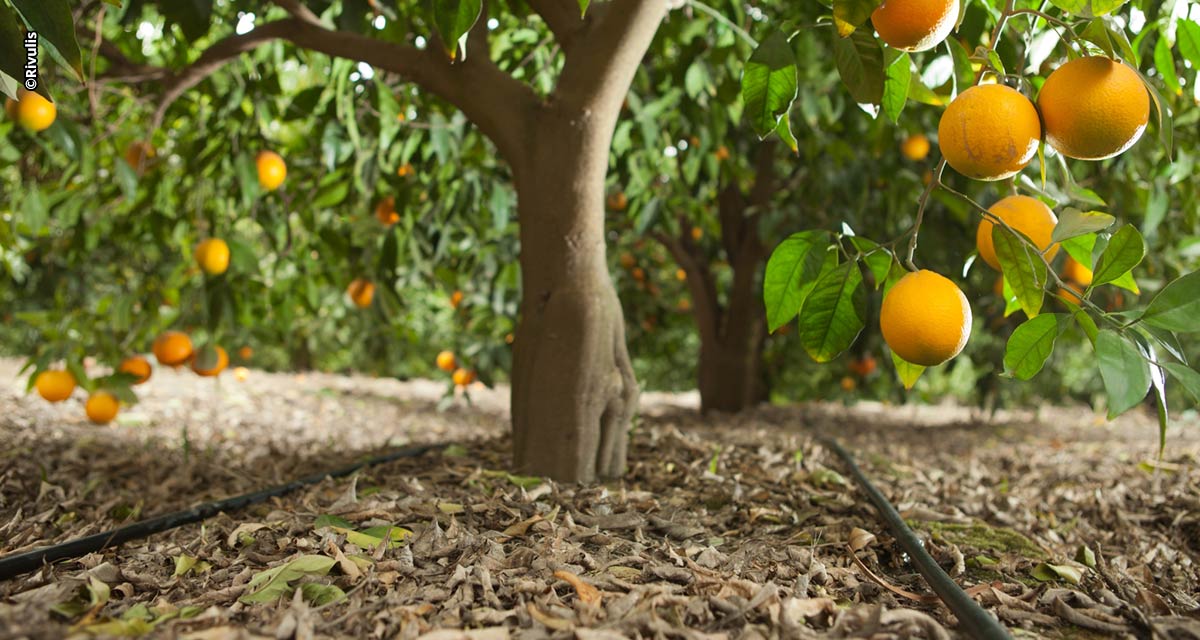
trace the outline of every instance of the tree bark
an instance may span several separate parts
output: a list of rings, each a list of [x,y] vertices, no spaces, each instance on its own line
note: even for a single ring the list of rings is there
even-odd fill
[[[511,405],[514,441],[514,465],[517,472],[581,482],[624,473],[628,431],[637,402],[638,389],[626,348],[623,316],[605,257],[603,186],[612,126],[565,107],[548,105],[538,112],[539,132],[516,173],[520,224],[522,288],[521,318],[515,341]]]

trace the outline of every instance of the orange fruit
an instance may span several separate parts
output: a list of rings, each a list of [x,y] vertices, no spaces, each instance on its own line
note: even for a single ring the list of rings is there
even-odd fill
[[[678,300],[676,307],[677,306],[678,311],[683,312],[689,312],[692,307],[690,299],[686,298],[682,298]]]
[[[515,337],[513,333],[509,333],[505,335],[505,343],[509,345],[513,344],[515,340]]]
[[[405,163],[398,168],[397,173],[398,177],[406,177],[414,174],[414,170],[413,166],[409,163]]]
[[[277,152],[263,150],[256,155],[256,167],[260,186],[267,191],[272,191],[280,187],[286,178],[287,172],[286,164],[281,156]]]
[[[196,260],[201,269],[210,275],[221,275],[228,269],[230,258],[230,249],[224,240],[217,238],[209,238],[199,243],[194,252]]]
[[[221,346],[211,346],[201,350],[192,361],[192,370],[198,375],[204,377],[213,377],[217,376],[228,366],[229,362],[227,353]]]
[[[76,380],[71,372],[63,370],[48,370],[39,373],[35,379],[35,386],[40,396],[52,403],[63,401],[70,397],[76,386]]]
[[[22,89],[18,93],[18,99],[15,108],[15,119],[23,127],[33,132],[40,132],[50,127],[56,119],[57,110],[56,105],[37,93]]]
[[[137,377],[133,384],[138,385],[142,384],[149,380],[152,373],[152,369],[148,360],[143,356],[138,355],[129,357],[122,361],[118,368],[119,372],[127,373]]]
[[[380,222],[386,226],[390,226],[398,222],[400,218],[399,214],[395,211],[395,200],[394,196],[388,196],[380,201],[375,208],[375,216]]]
[[[447,350],[439,352],[436,357],[436,364],[438,368],[449,373],[455,371],[457,364],[456,358],[453,352]]]
[[[867,354],[861,358],[853,360],[849,365],[849,369],[854,373],[862,377],[870,376],[877,368],[877,363],[873,356]]]
[[[845,392],[849,393],[854,391],[857,387],[857,383],[851,376],[846,376],[841,379],[840,384],[841,389]]]
[[[1093,271],[1084,266],[1068,255],[1064,264],[1062,275],[1063,279],[1067,280],[1080,285],[1085,288],[1091,285],[1093,281]]]
[[[1074,284],[1068,282],[1068,288],[1059,287],[1058,293],[1062,298],[1078,306],[1082,301],[1082,291],[1076,290]]]
[[[248,346],[243,346],[238,350],[238,355],[241,360],[246,361],[250,360],[253,356],[254,352],[252,348]]]
[[[193,343],[187,334],[176,331],[167,331],[158,336],[153,344],[152,351],[159,363],[168,366],[178,366],[188,361],[193,356]]]
[[[704,234],[703,230],[699,227],[693,227],[691,231],[691,236],[694,241],[700,241]]]
[[[454,371],[452,375],[453,383],[459,386],[467,386],[475,380],[475,372],[466,369],[460,368]]]
[[[685,269],[677,269],[675,273],[675,277],[677,281],[683,282],[687,280],[687,275]]]
[[[608,209],[616,211],[621,211],[625,209],[628,203],[626,195],[622,192],[618,191],[609,195],[606,202]]]
[[[93,423],[100,424],[105,424],[112,421],[118,415],[119,404],[117,398],[112,394],[106,391],[96,391],[90,395],[85,404],[85,411],[87,416]]]
[[[127,164],[136,172],[140,175],[148,166],[149,159],[155,157],[156,153],[155,149],[148,142],[138,141],[134,141],[127,146],[124,154],[124,158]]]
[[[631,254],[627,253],[623,253],[619,258],[619,262],[621,266],[627,269],[632,268],[636,264],[636,260]]]
[[[1038,199],[1021,195],[1007,196],[991,206],[989,211],[1008,225],[1023,234],[1035,243],[1040,250],[1051,249],[1046,253],[1047,259],[1053,259],[1060,247],[1055,243],[1051,248],[1051,238],[1057,219],[1052,210]],[[992,234],[994,223],[985,217],[977,228],[977,247],[980,257],[995,270],[1001,270],[1000,263],[995,253]]]
[[[725,145],[721,145],[715,150],[714,155],[718,161],[723,161],[729,159],[731,155],[729,149]]]
[[[963,175],[977,180],[992,181],[1011,177],[1023,169],[1035,157],[1042,134],[1041,122],[1035,106],[1021,93],[1007,86],[991,84],[971,87],[957,96],[944,111],[939,123],[939,146],[942,154],[950,166]]]
[[[1047,143],[1064,156],[1085,160],[1100,160],[1118,155],[1136,143],[1146,129],[1150,112],[1150,100],[1148,92],[1137,72],[1123,63],[1101,56],[1074,59],[1049,74],[1037,98],[1044,124]]]
[[[249,375],[249,370],[244,367],[236,367],[233,371],[234,379],[240,382],[243,382],[247,380]]]
[[[941,43],[955,27],[957,21],[959,0],[885,0],[871,15],[872,24],[884,42],[893,48],[913,52],[931,49]]]
[[[464,295],[460,290],[456,290],[451,294],[450,299],[450,306],[457,309],[462,302]]]
[[[17,108],[18,102],[11,98],[6,98],[5,103],[5,111],[7,116],[11,119],[15,120],[17,116]]]
[[[900,149],[903,156],[912,161],[919,161],[923,160],[927,157],[931,147],[929,139],[923,134],[917,133],[907,137],[902,141]]]
[[[966,297],[956,284],[933,271],[922,270],[904,275],[885,295],[880,314],[881,330],[885,341],[895,354],[909,363],[925,366],[939,365],[959,354],[965,346],[970,334],[972,314]]]
[[[635,280],[639,282],[643,282],[646,278],[646,274],[644,269],[640,267],[635,267],[632,271],[632,275]]]
[[[351,282],[348,287],[347,292],[353,303],[359,308],[365,308],[370,306],[372,302],[375,290],[375,285],[368,280],[361,278],[357,278]]]

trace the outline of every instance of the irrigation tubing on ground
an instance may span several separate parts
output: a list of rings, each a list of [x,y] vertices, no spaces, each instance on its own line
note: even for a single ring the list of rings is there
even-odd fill
[[[922,542],[908,526],[892,504],[878,490],[860,470],[850,453],[832,438],[821,438],[822,442],[840,458],[885,521],[892,534],[912,560],[928,584],[955,615],[963,631],[977,640],[1011,640],[1011,636],[999,621],[986,612],[977,602],[946,574],[926,550]]]
[[[247,494],[199,505],[189,509],[163,515],[120,528],[72,540],[59,544],[0,557],[0,582],[35,570],[47,563],[81,556],[188,524],[199,522],[222,512],[233,511],[286,494],[306,486],[316,484],[328,477],[335,478],[348,476],[364,468],[405,458],[417,457],[429,451],[449,446],[445,443],[410,446],[364,460],[338,469],[313,474],[290,482]]]

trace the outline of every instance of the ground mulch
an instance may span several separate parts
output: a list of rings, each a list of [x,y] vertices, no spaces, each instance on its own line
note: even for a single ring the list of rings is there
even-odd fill
[[[0,364],[0,554],[54,543],[334,467],[411,442],[456,442],[449,448],[374,467],[252,507],[0,583],[0,638],[118,637],[251,638],[808,638],[960,638],[953,618],[931,593],[820,437],[834,435],[855,451],[862,467],[922,536],[932,556],[1018,637],[1200,638],[1200,423],[1186,415],[1171,428],[1164,457],[1157,457],[1158,427],[1144,414],[1106,423],[1084,407],[981,415],[965,408],[819,404],[763,408],[735,416],[698,416],[693,395],[648,394],[634,434],[629,472],[620,480],[583,488],[508,474],[505,390],[472,389],[470,397],[446,397],[442,383],[253,371],[244,383],[225,376],[218,385],[182,372],[160,371],[141,390],[144,401],[108,428],[86,423],[79,398],[54,406],[25,394],[13,360]]]

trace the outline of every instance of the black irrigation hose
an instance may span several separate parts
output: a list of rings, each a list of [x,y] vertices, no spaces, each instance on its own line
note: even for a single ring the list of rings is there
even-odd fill
[[[199,505],[190,509],[167,514],[108,531],[68,541],[64,543],[0,557],[0,582],[35,570],[47,563],[59,560],[76,558],[133,540],[204,520],[221,512],[233,511],[286,494],[306,486],[318,483],[328,477],[333,478],[345,477],[363,468],[405,458],[416,457],[434,449],[445,448],[447,444],[428,444],[403,448],[334,470],[313,474],[290,482],[247,494]]]
[[[844,463],[860,487],[867,495],[889,528],[892,534],[912,560],[928,584],[954,614],[963,630],[976,640],[1011,640],[1011,637],[1003,625],[985,611],[978,603],[947,575],[926,550],[922,542],[906,524],[895,508],[878,490],[861,471],[850,454],[835,439],[821,438],[822,443],[833,451]]]

